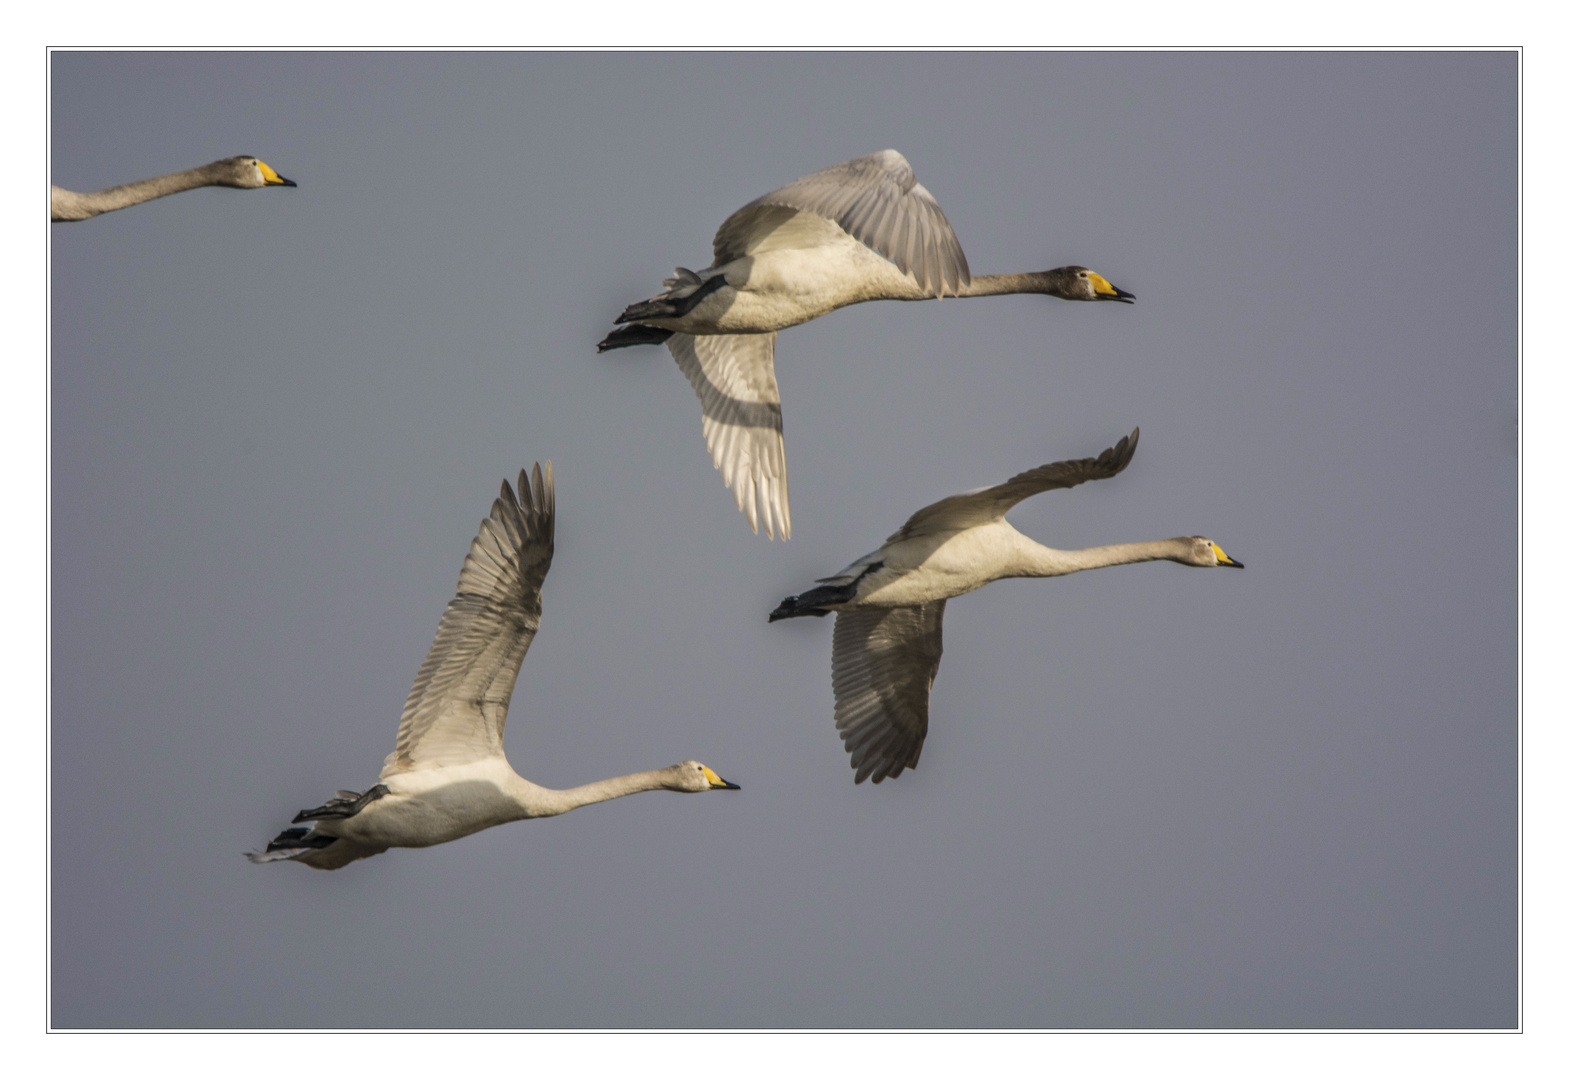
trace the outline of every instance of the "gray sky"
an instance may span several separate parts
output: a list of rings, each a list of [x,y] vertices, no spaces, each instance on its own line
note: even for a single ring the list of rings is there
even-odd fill
[[[301,184],[297,191],[196,191],[52,231],[52,1020],[55,1026],[545,1026],[1512,1027],[1516,1022],[1516,60],[1514,54],[466,55],[53,54],[53,179],[85,191],[252,152]],[[1039,297],[851,308],[781,334],[777,359],[785,410],[794,540],[753,538],[706,458],[695,397],[662,348],[595,356],[594,342],[676,265],[706,266],[713,229],[738,205],[801,174],[891,145],[942,203],[977,274],[1085,263],[1139,296],[1138,305],[1071,305]],[[334,789],[372,783],[473,533],[503,477],[547,457],[557,468],[558,540],[542,625],[513,697],[508,757],[531,780],[559,787],[697,756],[743,785],[739,796],[645,795],[323,873],[240,858]],[[1118,479],[1026,502],[1010,517],[1039,541],[1065,548],[1202,531],[1249,567],[1236,575],[1156,564],[996,585],[951,603],[921,768],[858,788],[832,725],[828,622],[765,623],[772,605],[875,545],[919,505],[1047,461],[1094,454],[1140,424],[1139,456]]]

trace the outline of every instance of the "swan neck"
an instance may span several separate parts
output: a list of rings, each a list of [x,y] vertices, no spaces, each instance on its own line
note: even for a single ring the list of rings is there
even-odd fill
[[[1084,570],[1158,560],[1181,561],[1190,546],[1181,540],[1171,539],[1156,541],[1121,544],[1075,550],[1056,550],[1031,542],[1019,552],[1018,572],[1011,576],[1034,577],[1059,576]]]
[[[611,778],[563,790],[555,790],[535,787],[531,794],[531,816],[551,816],[569,811],[582,806],[603,802],[640,792],[666,788],[670,769],[643,772]]]
[[[1003,295],[1031,293],[1061,295],[1061,284],[1053,272],[1044,272],[982,275],[973,277],[968,285],[960,287],[958,295],[963,297]]]
[[[135,205],[168,195],[221,182],[211,166],[209,165],[89,193],[76,193],[57,188],[52,191],[52,203],[68,203],[69,219],[80,219]],[[62,207],[54,206],[57,221]]]

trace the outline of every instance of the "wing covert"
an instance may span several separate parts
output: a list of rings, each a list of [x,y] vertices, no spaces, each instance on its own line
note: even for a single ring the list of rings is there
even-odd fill
[[[922,535],[977,526],[1001,517],[1022,499],[1050,490],[1070,488],[1089,481],[1104,479],[1117,475],[1130,463],[1138,443],[1140,429],[1136,429],[1094,458],[1068,460],[1051,463],[1018,474],[1001,484],[948,497],[919,510],[897,531],[886,539],[889,543]]]
[[[752,251],[754,243],[771,227],[772,218],[757,209],[765,207],[786,207],[830,219],[858,241],[887,258],[932,296],[956,295],[960,287],[971,282],[967,260],[952,228],[932,194],[916,181],[910,163],[897,151],[891,149],[847,161],[801,178],[746,204],[722,224],[713,241],[716,267]]]
[[[554,514],[553,468],[548,460],[542,469],[535,463],[531,485],[527,471],[519,473],[516,495],[505,480],[465,559],[455,596],[444,611],[437,633],[405,703],[394,752],[387,757],[381,776],[503,755],[503,739],[508,706],[520,666],[539,625],[541,588],[553,556]]]

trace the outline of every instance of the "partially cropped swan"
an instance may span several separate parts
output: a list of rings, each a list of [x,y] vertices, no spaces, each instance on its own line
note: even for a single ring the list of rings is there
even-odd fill
[[[396,847],[424,847],[447,842],[508,821],[550,816],[637,792],[661,789],[684,792],[739,789],[706,766],[690,760],[667,768],[623,776],[564,790],[546,789],[520,777],[509,765],[503,749],[504,725],[518,671],[540,622],[540,591],[553,556],[554,494],[550,462],[518,477],[517,497],[505,481],[463,564],[456,597],[450,602],[405,705],[394,751],[385,759],[379,783],[364,792],[340,791],[322,806],[297,813],[292,824],[314,823],[284,830],[259,853],[246,853],[253,863],[293,860],[318,869],[333,869]]]
[[[791,531],[779,391],[772,366],[776,332],[846,306],[873,300],[919,300],[1035,293],[1071,300],[1133,302],[1135,298],[1083,266],[1067,266],[1045,272],[971,276],[964,253],[942,210],[898,151],[888,149],[805,176],[742,207],[723,223],[714,239],[714,264],[699,273],[678,267],[661,295],[627,308],[615,322],[629,325],[611,332],[598,346],[600,352],[632,345],[666,343],[700,399],[707,448],[755,534],[760,518],[767,535],[788,538]]]
[[[51,220],[55,222],[82,220],[178,192],[206,186],[220,186],[246,189],[273,186],[296,187],[296,183],[281,176],[264,162],[252,156],[244,155],[219,160],[197,168],[89,193],[79,193],[51,185]]]
[[[808,592],[787,598],[770,614],[770,621],[836,612],[832,665],[836,723],[860,783],[870,776],[875,784],[917,765],[928,726],[928,697],[942,651],[941,627],[945,601],[1006,577],[1053,577],[1094,568],[1163,559],[1197,567],[1242,567],[1210,539],[1194,536],[1076,550],[1053,550],[1025,537],[1008,523],[1004,514],[1020,501],[1038,493],[1114,476],[1130,463],[1139,438],[1138,428],[1095,458],[1055,462],[1021,473],[1002,484],[946,498],[919,510],[881,546]]]

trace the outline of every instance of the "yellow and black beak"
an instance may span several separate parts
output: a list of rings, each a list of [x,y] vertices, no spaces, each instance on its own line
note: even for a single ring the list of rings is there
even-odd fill
[[[1216,556],[1218,566],[1225,567],[1244,568],[1244,564],[1234,560],[1225,553],[1218,544],[1211,543]]]
[[[1128,303],[1133,303],[1136,299],[1135,295],[1121,290],[1097,273],[1092,272],[1089,277],[1094,287],[1097,300],[1107,300]]]
[[[740,786],[726,781],[710,768],[703,766],[702,770],[709,782],[712,788],[716,790],[740,790]]]
[[[258,160],[257,165],[263,177],[266,186],[278,186],[297,187],[298,185],[293,181],[283,177],[264,162]]]

